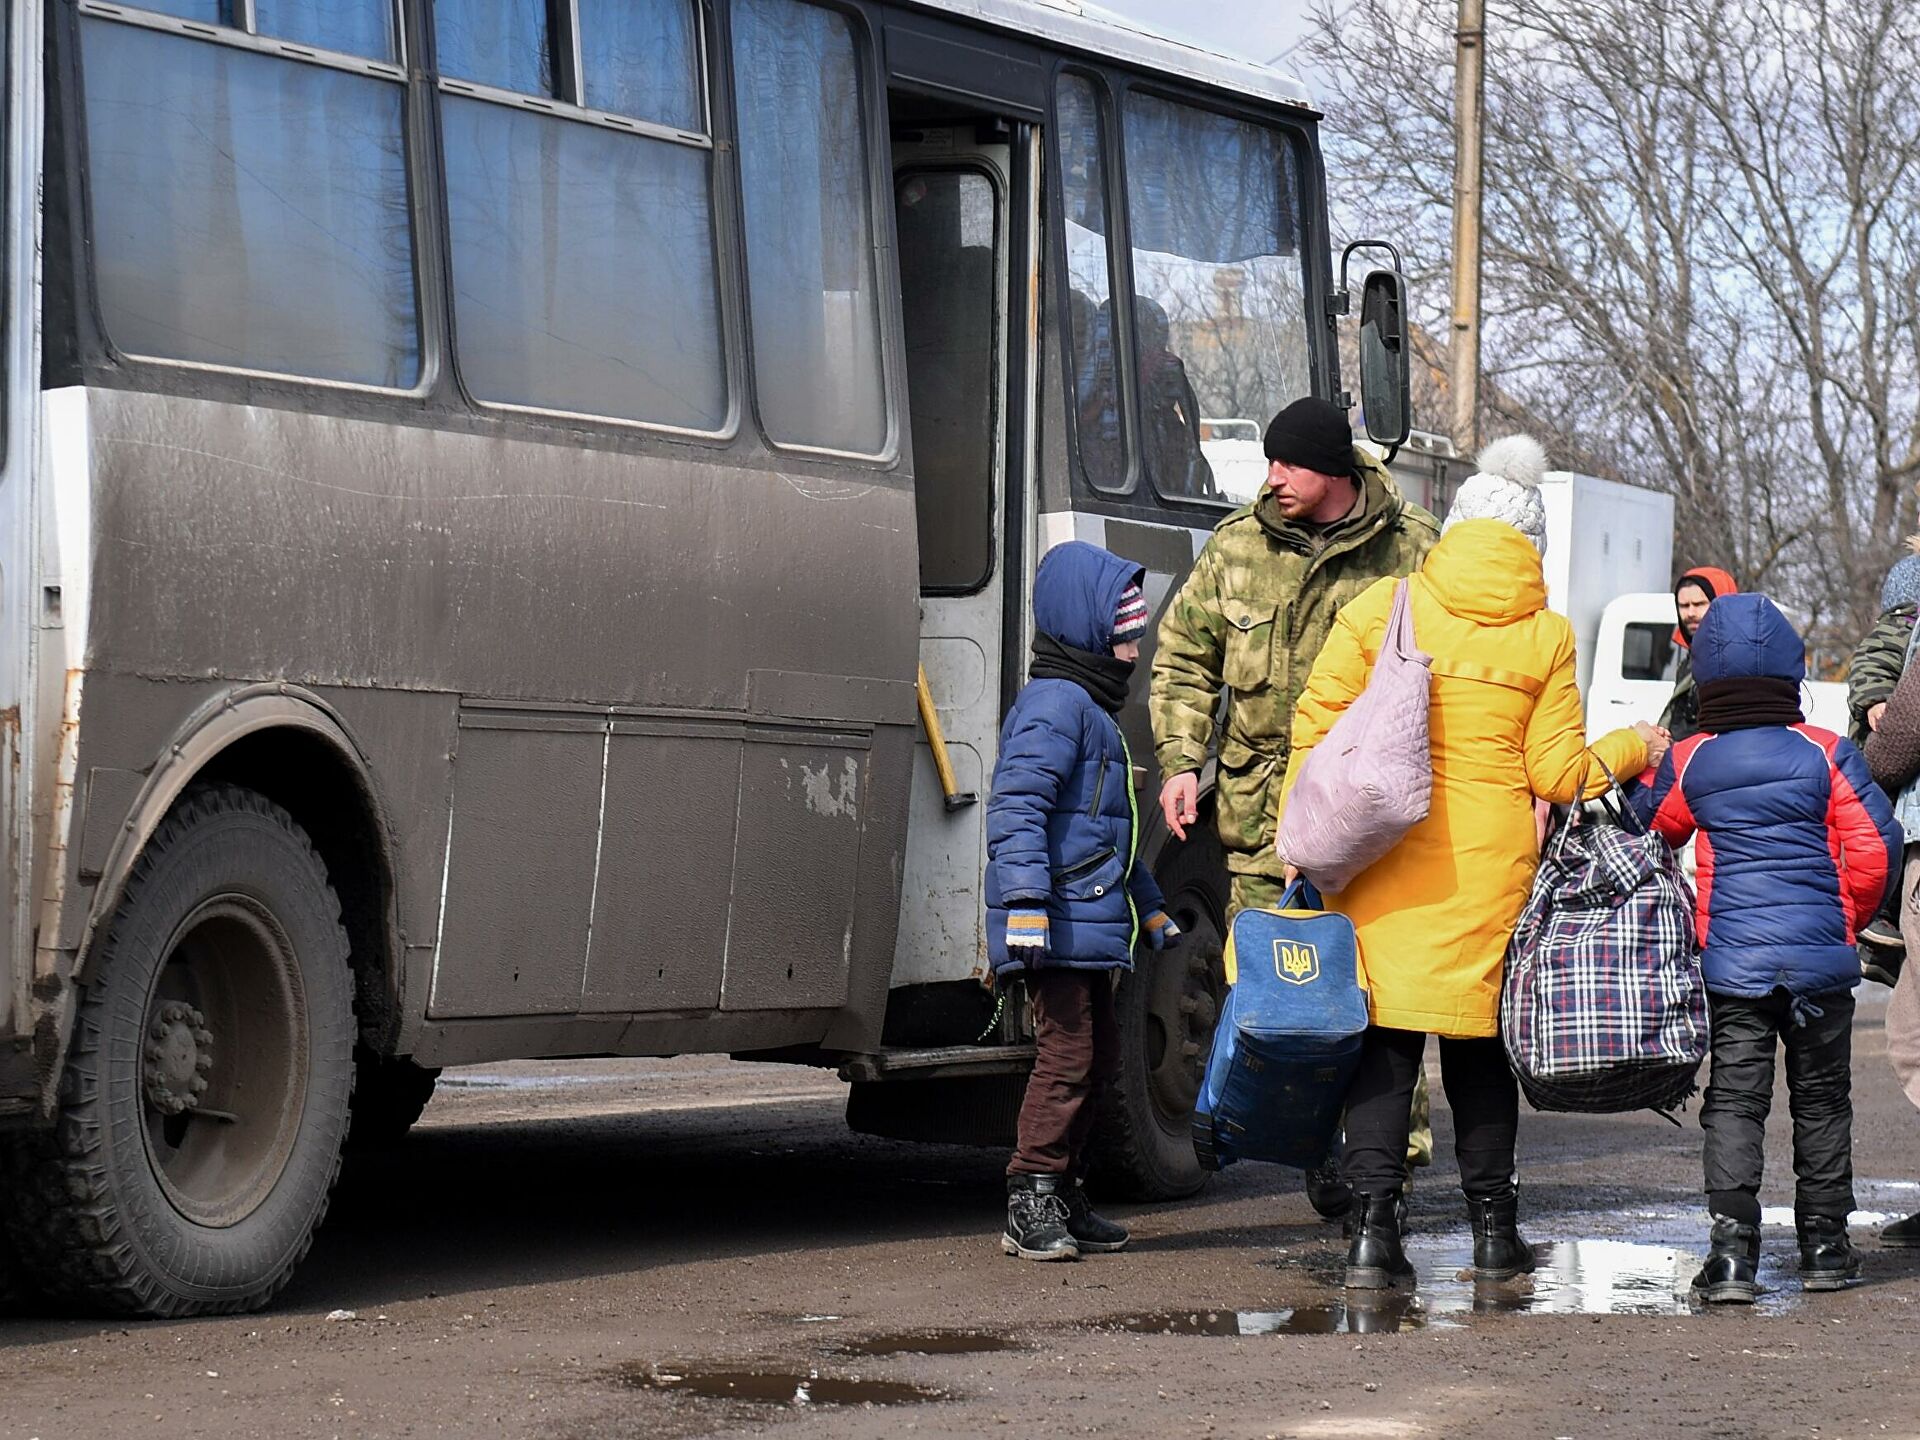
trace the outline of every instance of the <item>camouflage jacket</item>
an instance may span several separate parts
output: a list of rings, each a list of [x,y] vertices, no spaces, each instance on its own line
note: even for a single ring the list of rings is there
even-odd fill
[[[1858,745],[1871,733],[1866,721],[1867,712],[1874,706],[1889,699],[1902,674],[1916,621],[1916,607],[1907,605],[1884,611],[1853,653],[1847,677],[1851,723],[1850,735]]]
[[[1357,514],[1323,530],[1283,518],[1269,492],[1221,521],[1161,620],[1151,677],[1150,710],[1157,758],[1163,778],[1202,768],[1210,752],[1221,691],[1229,695],[1220,743],[1216,799],[1218,825],[1232,871],[1280,876],[1282,866],[1272,847],[1295,707],[1339,609],[1381,577],[1406,575],[1418,567],[1440,532],[1434,517],[1403,498],[1383,466],[1355,450],[1365,503]]]

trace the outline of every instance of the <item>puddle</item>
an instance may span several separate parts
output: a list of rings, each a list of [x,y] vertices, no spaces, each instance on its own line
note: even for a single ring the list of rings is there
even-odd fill
[[[956,1331],[929,1331],[883,1335],[848,1341],[831,1346],[832,1353],[849,1357],[876,1358],[911,1355],[940,1356],[963,1355],[1014,1351],[1026,1348],[1018,1342],[1003,1336],[980,1332]]]
[[[1417,1294],[1384,1292],[1375,1296],[1262,1311],[1246,1310],[1207,1310],[1151,1312],[1113,1316],[1094,1322],[1096,1328],[1139,1334],[1232,1337],[1320,1334],[1381,1334],[1420,1329],[1458,1327],[1458,1319],[1436,1318],[1429,1314],[1424,1298]]]
[[[822,1374],[816,1370],[767,1370],[661,1366],[627,1368],[620,1373],[620,1383],[629,1389],[685,1394],[707,1399],[776,1406],[888,1406],[929,1402],[947,1398],[943,1390],[904,1382]]]

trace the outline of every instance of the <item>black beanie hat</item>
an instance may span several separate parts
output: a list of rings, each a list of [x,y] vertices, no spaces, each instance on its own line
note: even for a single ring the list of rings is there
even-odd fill
[[[1265,432],[1264,449],[1267,458],[1327,475],[1346,476],[1353,473],[1352,434],[1346,412],[1327,400],[1306,396],[1291,403],[1276,415]]]

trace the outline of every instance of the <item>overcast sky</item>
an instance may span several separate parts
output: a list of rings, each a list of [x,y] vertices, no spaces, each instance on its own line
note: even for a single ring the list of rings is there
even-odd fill
[[[1305,28],[1309,7],[1308,0],[1096,0],[1103,7],[1157,31],[1260,63],[1267,63],[1293,48]]]

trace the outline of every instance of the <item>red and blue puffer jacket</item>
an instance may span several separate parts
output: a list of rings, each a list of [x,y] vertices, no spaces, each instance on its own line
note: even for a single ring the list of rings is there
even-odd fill
[[[1797,998],[1853,988],[1860,980],[1855,934],[1876,912],[1900,869],[1902,838],[1886,798],[1871,779],[1863,757],[1850,741],[1803,722],[1696,734],[1672,747],[1640,807],[1657,831],[1676,847],[1696,835],[1698,905],[1696,923],[1708,991],[1755,998],[1783,989]],[[1694,675],[1703,686],[1723,678],[1772,677],[1798,684],[1805,678],[1804,644],[1785,617],[1762,595],[1730,595],[1715,600],[1693,644]]]

